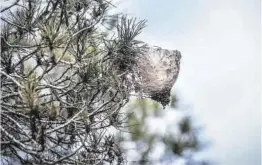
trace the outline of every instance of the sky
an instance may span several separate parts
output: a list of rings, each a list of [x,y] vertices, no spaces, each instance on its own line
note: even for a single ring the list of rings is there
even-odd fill
[[[182,101],[190,106],[196,119],[204,126],[205,135],[211,140],[212,144],[205,152],[206,157],[221,165],[260,165],[261,158],[261,130],[260,126],[261,92],[261,56],[260,42],[261,32],[261,16],[260,12],[261,4],[259,0],[190,0],[127,0],[122,2],[118,1],[118,10],[138,18],[148,20],[147,26],[139,38],[148,43],[170,49],[178,49],[182,54],[181,71],[178,79],[174,87],[173,91],[177,93]]]

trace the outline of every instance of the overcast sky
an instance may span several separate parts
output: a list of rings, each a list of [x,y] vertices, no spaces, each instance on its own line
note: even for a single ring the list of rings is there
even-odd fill
[[[130,0],[122,2],[119,8],[124,12],[137,17],[148,20],[148,24],[140,38],[149,43],[171,49],[179,49],[182,53],[182,62],[180,75],[173,91],[178,91],[181,98],[185,102],[192,106],[194,115],[204,126],[205,133],[212,141],[212,146],[206,151],[205,155],[215,161],[222,165],[260,165],[261,149],[260,130],[260,102],[261,90],[260,85],[261,81],[260,76],[261,69],[260,48],[260,23],[261,19],[260,10],[261,5],[259,0],[250,0],[248,1],[240,0],[162,0]]]

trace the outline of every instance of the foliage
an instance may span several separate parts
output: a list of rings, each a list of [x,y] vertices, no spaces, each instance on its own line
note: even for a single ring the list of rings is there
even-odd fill
[[[125,137],[115,136],[114,131],[122,132],[127,131],[131,132],[129,141],[142,144],[148,147],[141,152],[141,156],[136,164],[145,164],[156,142],[161,142],[167,147],[166,152],[180,157],[184,156],[184,151],[188,149],[199,150],[199,142],[197,137],[193,132],[191,118],[186,118],[178,124],[181,135],[167,134],[163,136],[148,133],[145,118],[152,116],[156,117],[163,115],[161,107],[158,103],[148,101],[148,99],[141,99],[130,109],[126,111],[120,111],[128,103],[135,89],[138,93],[159,102],[165,107],[170,101],[170,91],[178,75],[181,56],[180,51],[170,51],[158,48],[150,48],[136,38],[142,31],[146,24],[145,20],[140,21],[121,15],[109,15],[108,11],[113,5],[106,0],[18,0],[9,6],[1,10],[1,94],[1,164],[54,164],[126,164],[125,155],[126,151],[122,144]],[[177,101],[172,97],[170,106],[176,106]],[[180,142],[184,137],[189,137],[187,141]],[[136,114],[130,115],[131,110]]]
[[[195,156],[205,147],[205,143],[200,139],[199,134],[201,133],[199,128],[194,123],[192,117],[181,110],[177,105],[178,101],[176,96],[171,96],[171,106],[167,110],[163,111],[163,109],[158,102],[147,99],[136,99],[134,98],[132,102],[128,103],[126,112],[130,114],[128,118],[129,126],[128,128],[129,134],[122,134],[118,137],[123,150],[131,157],[127,159],[135,164],[147,165],[162,164],[172,164],[197,165],[208,165],[210,162],[200,159],[196,159]]]
[[[108,130],[112,129],[121,130],[126,114],[120,113],[120,109],[128,102],[131,89],[126,77],[131,66],[135,64],[135,58],[141,51],[141,42],[134,40],[145,26],[145,21],[138,21],[119,15],[108,15],[107,12],[112,5],[107,0],[26,0],[18,1],[8,7],[1,10],[2,15],[1,32],[1,87],[2,91],[1,102],[1,157],[2,164],[13,164],[13,162],[20,162],[20,164],[101,164],[105,162],[121,164],[125,162],[124,157],[120,148]]]

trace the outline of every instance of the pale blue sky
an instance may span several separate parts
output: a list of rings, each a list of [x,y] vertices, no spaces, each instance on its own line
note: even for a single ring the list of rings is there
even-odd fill
[[[160,46],[171,49],[179,49],[182,53],[181,71],[177,82],[174,87],[174,91],[178,91],[183,100],[192,106],[195,117],[205,126],[205,134],[213,141],[213,145],[206,151],[205,155],[222,165],[260,165],[261,150],[260,149],[261,143],[260,114],[261,82],[260,75],[261,71],[260,44],[261,16],[260,12],[261,4],[260,0],[250,0],[248,1],[240,0],[169,0],[127,0],[120,3],[119,10],[142,19],[148,19],[148,25],[139,38],[151,44]]]

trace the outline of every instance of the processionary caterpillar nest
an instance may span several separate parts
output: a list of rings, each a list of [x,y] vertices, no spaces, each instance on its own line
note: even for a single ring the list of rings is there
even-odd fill
[[[169,50],[154,46],[146,46],[145,50],[142,54],[138,56],[137,61],[137,65],[133,67],[133,73],[134,71],[133,79],[135,90],[139,93],[147,96],[154,100],[159,102],[165,107],[170,101],[170,92],[172,87],[176,81],[179,74],[180,66],[181,53],[177,50]]]

